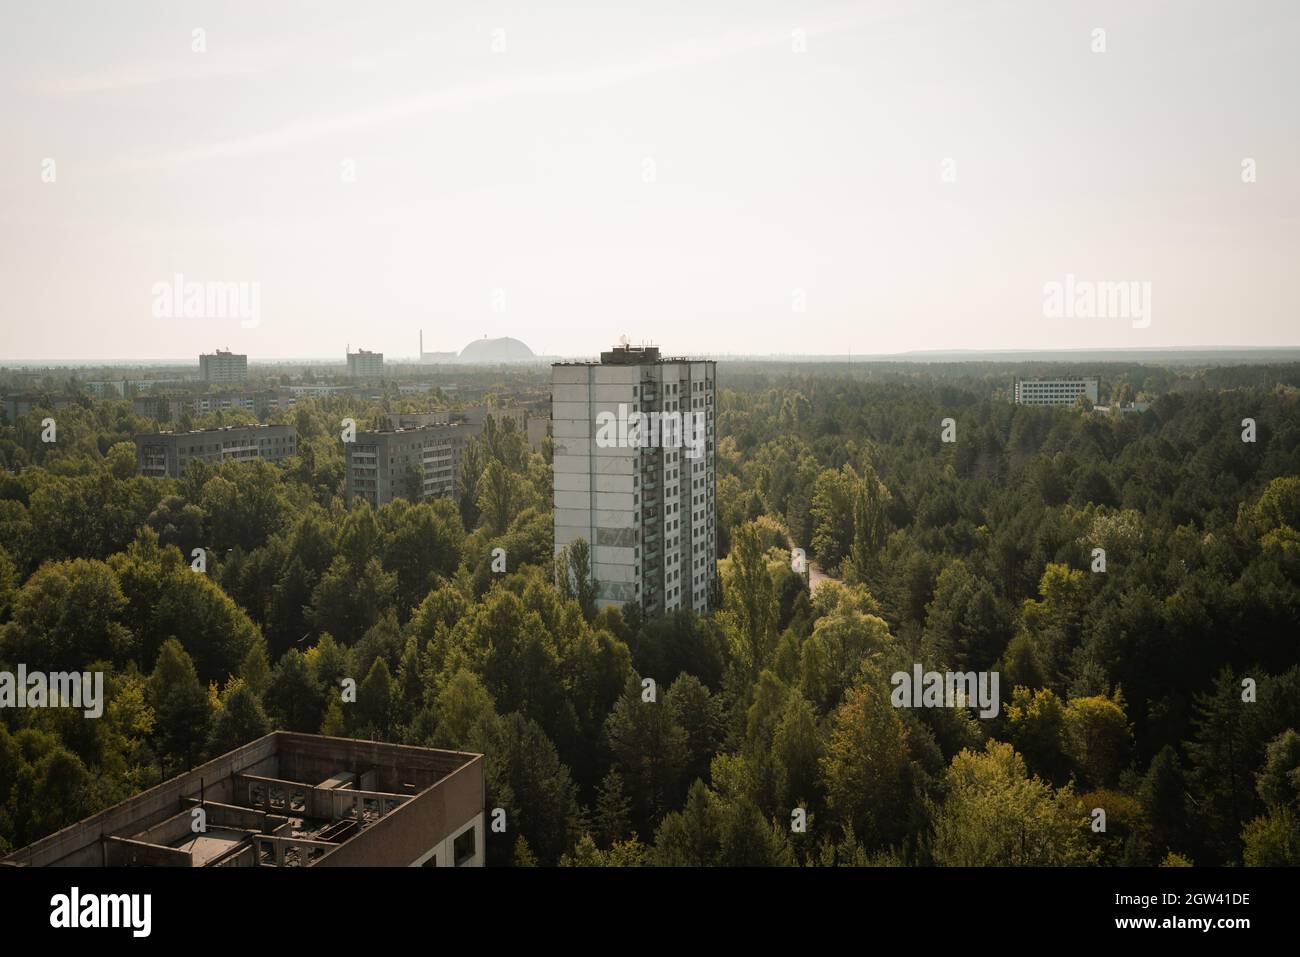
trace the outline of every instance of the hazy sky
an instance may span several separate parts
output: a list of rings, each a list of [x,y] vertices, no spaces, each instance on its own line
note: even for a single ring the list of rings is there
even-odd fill
[[[413,357],[421,327],[426,350],[458,350],[474,337],[512,335],[548,354],[591,355],[624,334],[674,353],[875,353],[933,349],[1300,345],[1295,289],[1300,271],[1300,3],[1279,2],[798,2],[679,0],[580,3],[63,1],[3,0],[0,20],[0,359],[178,359],[226,346],[256,358],[342,357],[346,344]],[[1150,323],[1044,316],[1044,283],[1078,280],[1150,282]],[[180,273],[186,281],[258,283],[260,319],[155,317],[155,285]],[[1257,182],[1242,182],[1245,159],[1253,160]]]

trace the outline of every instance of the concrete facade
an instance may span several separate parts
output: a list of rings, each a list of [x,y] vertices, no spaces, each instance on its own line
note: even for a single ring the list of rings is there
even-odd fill
[[[68,396],[60,395],[20,394],[9,394],[2,399],[6,417],[9,424],[15,424],[20,417],[25,416],[34,410],[44,410],[55,411],[72,405],[74,400]]]
[[[601,363],[568,363],[552,365],[552,415],[555,551],[581,538],[590,544],[598,607],[638,602],[650,615],[684,608],[709,611],[717,557],[714,428],[717,363],[708,360],[660,359],[657,349],[622,348],[603,354]],[[602,439],[600,421],[633,413],[667,415],[699,412],[703,426],[700,457],[692,459],[688,450],[662,436],[651,444],[629,440],[612,443]]]
[[[432,497],[449,497],[455,494],[457,477],[467,444],[481,430],[468,424],[451,423],[381,431],[357,432],[356,441],[346,445],[346,500],[349,505],[357,498],[363,498],[375,509],[397,497],[417,501]]]
[[[152,477],[179,477],[189,461],[197,459],[219,465],[226,461],[246,461],[258,459],[276,461],[296,453],[296,426],[291,424],[236,426],[186,432],[138,433],[135,438],[139,474]]]
[[[161,421],[170,421],[178,419],[187,412],[193,415],[200,415],[219,411],[244,410],[260,416],[272,411],[291,408],[297,396],[287,390],[260,390],[254,391],[205,393],[195,394],[167,393],[139,396],[132,399],[134,412]]]

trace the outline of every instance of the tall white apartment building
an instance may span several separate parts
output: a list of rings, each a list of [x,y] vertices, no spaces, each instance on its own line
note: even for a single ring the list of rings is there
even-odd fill
[[[1099,377],[1067,377],[1061,378],[1016,379],[1014,389],[1014,404],[1031,405],[1072,405],[1080,395],[1086,395],[1095,406],[1099,400]]]
[[[200,376],[203,381],[211,383],[233,383],[247,381],[247,354],[234,354],[230,351],[218,350],[212,354],[199,354]]]
[[[701,613],[710,610],[717,558],[715,446],[716,361],[660,357],[658,348],[624,346],[602,353],[600,362],[557,363],[552,366],[552,418],[554,501],[554,541],[556,553],[580,537],[590,544],[598,607],[638,602],[649,615],[687,608]]]

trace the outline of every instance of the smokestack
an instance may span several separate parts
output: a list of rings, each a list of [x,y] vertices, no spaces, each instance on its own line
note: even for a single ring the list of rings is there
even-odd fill
[[[419,349],[418,360],[422,362],[423,354],[422,328],[419,333]]]

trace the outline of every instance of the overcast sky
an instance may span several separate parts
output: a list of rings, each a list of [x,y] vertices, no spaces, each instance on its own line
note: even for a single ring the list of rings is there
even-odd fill
[[[5,0],[0,9],[0,359],[179,359],[226,346],[259,359],[342,356],[347,345],[413,357],[421,327],[426,351],[457,350],[480,336],[514,335],[542,354],[591,355],[624,334],[674,353],[884,353],[911,350],[1300,344],[1296,289],[1300,263],[1300,3],[1279,2],[798,2],[683,0],[572,3],[419,2],[65,2]],[[1045,317],[1045,285],[1075,280],[1150,283],[1150,321]],[[183,280],[258,284],[259,316],[156,317],[156,283]],[[1253,161],[1256,182],[1243,182],[1243,161]]]

